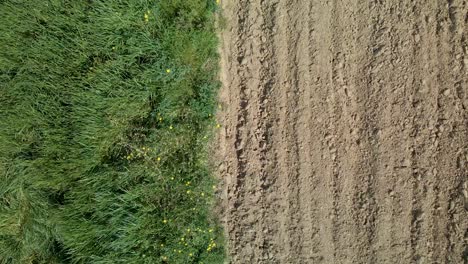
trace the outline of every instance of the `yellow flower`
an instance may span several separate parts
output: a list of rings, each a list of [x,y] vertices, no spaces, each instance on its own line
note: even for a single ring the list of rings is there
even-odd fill
[[[192,192],[189,190],[188,189],[186,193],[189,194]]]
[[[218,124],[217,123],[216,128],[220,128],[221,126],[222,125]]]
[[[216,0],[216,3],[219,4],[220,4],[220,0]]]
[[[170,128],[168,129],[171,129],[172,131],[173,127],[172,125],[168,127]]]
[[[157,161],[160,161],[161,159],[161,157],[157,157]]]
[[[205,195],[204,191],[203,193],[202,191],[201,196],[204,197]]]
[[[159,121],[163,121],[163,118],[161,117],[160,116]]]
[[[168,257],[164,256],[161,258],[165,261],[168,259],[166,258]]]
[[[166,73],[171,73],[171,69],[166,69]]]
[[[167,224],[168,221],[165,219],[163,221],[164,224]]]
[[[191,232],[191,229],[187,229],[187,232]]]
[[[178,253],[182,253],[182,250],[178,250]]]
[[[213,232],[213,229],[210,229],[208,230],[210,234],[211,233]]]
[[[193,255],[193,253],[189,253],[189,256],[192,257]]]
[[[171,177],[171,180],[174,180],[174,177]]]

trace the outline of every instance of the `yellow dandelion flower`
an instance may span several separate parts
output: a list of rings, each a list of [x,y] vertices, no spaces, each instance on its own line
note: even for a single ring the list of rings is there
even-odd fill
[[[216,0],[216,3],[219,5],[220,4],[220,0]]]
[[[208,232],[211,233],[213,232],[213,229],[209,229]]]
[[[178,250],[178,253],[182,253],[182,250]]]
[[[171,177],[171,180],[174,180],[174,177]]]
[[[164,219],[163,222],[165,224],[169,223],[168,222],[168,220]]]
[[[202,191],[201,196],[204,197],[205,195],[204,191],[203,193]]]
[[[189,253],[189,256],[192,257],[193,255],[193,253]]]
[[[117,48],[114,46],[113,45],[112,50],[115,50]]]
[[[161,247],[164,247],[164,244],[160,244]]]
[[[161,157],[157,157],[157,161],[161,161]]]
[[[173,128],[172,124],[170,127],[169,125],[169,129],[172,130]]]
[[[162,122],[163,120],[162,116],[161,118],[160,116],[159,121]]]
[[[216,186],[214,185],[213,184],[212,189],[216,189]]]
[[[216,128],[220,128],[221,126],[222,125],[218,124],[217,123]]]
[[[189,190],[187,190],[186,193],[189,194],[192,192]]]
[[[162,258],[165,262],[168,258],[166,256],[163,256]]]
[[[189,228],[188,227],[187,232],[191,232],[191,229]]]
[[[166,69],[166,73],[171,73],[171,69]]]
[[[179,240],[184,241],[186,239],[183,237]]]

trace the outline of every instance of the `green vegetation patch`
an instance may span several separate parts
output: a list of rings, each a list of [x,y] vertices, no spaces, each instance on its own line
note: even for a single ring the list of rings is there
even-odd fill
[[[215,182],[207,165],[207,141],[217,125],[212,117],[216,107],[217,78],[217,42],[214,26],[215,0],[140,0],[136,1],[104,0],[82,1],[56,0],[35,1],[25,0],[5,0],[0,3],[0,263],[223,263],[224,253],[221,230],[210,214]]]

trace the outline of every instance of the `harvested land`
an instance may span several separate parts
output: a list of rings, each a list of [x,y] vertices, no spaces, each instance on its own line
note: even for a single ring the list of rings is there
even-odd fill
[[[219,137],[219,174],[223,179],[222,217],[232,263],[468,263],[468,215],[467,207],[468,143],[468,45],[467,40],[468,2],[464,0],[435,1],[283,0],[256,1],[238,0],[221,3],[227,26],[221,34],[221,59],[223,87],[219,96],[224,108],[218,117],[224,122]]]

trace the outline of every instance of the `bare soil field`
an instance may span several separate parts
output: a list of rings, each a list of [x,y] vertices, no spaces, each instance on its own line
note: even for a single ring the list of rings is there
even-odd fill
[[[397,0],[237,0],[222,2],[223,13],[228,25],[221,34],[222,79],[223,87],[219,97],[224,107],[218,118],[224,123],[218,138],[219,174],[222,179],[222,219],[226,232],[231,263],[468,263],[468,215],[468,44],[467,40],[468,0],[433,0],[429,1]]]

